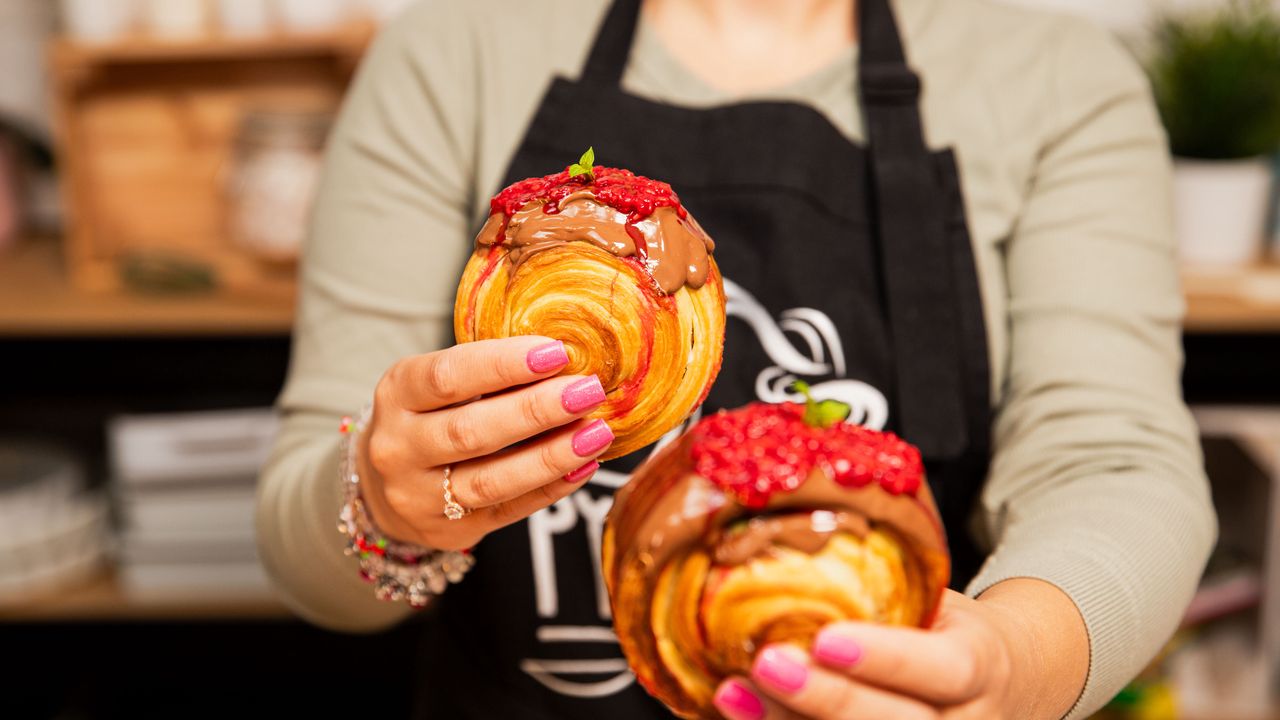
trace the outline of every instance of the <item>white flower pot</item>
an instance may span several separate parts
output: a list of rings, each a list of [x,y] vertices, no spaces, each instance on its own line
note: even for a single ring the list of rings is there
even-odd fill
[[[1225,266],[1247,264],[1256,260],[1261,252],[1272,180],[1271,161],[1267,158],[1252,158],[1243,160],[1215,161],[1176,159],[1174,170],[1174,218],[1180,258],[1185,264]]]

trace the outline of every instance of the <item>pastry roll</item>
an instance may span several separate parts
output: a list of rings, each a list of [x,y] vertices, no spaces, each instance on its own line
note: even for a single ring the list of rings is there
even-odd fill
[[[683,421],[704,399],[720,368],[725,328],[725,301],[722,281],[712,255],[714,243],[685,209],[669,185],[614,168],[596,167],[575,176],[568,171],[515,183],[497,195],[462,276],[455,304],[455,335],[458,342],[523,335],[541,335],[564,341],[570,361],[565,374],[597,374],[608,398],[590,417],[606,419],[616,438],[602,459],[619,457],[650,444]]]
[[[919,451],[896,436],[825,417],[828,403],[757,405],[708,417],[647,461],[618,493],[604,528],[603,567],[619,641],[641,685],[683,718],[719,718],[711,700],[718,684],[729,674],[747,674],[756,651],[769,643],[792,642],[806,649],[819,628],[833,621],[856,620],[925,627],[931,623],[949,578],[950,563],[942,525],[924,477]]]

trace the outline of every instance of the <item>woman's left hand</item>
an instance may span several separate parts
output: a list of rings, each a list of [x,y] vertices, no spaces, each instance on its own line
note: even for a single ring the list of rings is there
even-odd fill
[[[1088,644],[1083,623],[1070,600],[1056,587],[1036,580],[1018,579],[995,585],[977,601],[948,590],[935,623],[929,630],[850,622],[829,625],[817,635],[809,655],[791,645],[768,646],[757,654],[750,678],[729,678],[716,691],[716,706],[731,720],[777,720],[800,717],[820,720],[1032,720],[1060,718],[1071,708],[1083,685],[1088,663]]]

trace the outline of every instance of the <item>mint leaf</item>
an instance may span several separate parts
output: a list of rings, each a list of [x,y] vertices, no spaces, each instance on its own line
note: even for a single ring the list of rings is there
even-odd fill
[[[851,405],[835,400],[828,399],[821,401],[816,404],[816,415],[822,428],[829,428],[847,419],[851,413]]]
[[[805,399],[805,410],[803,421],[810,426],[824,429],[829,428],[848,418],[851,413],[851,406],[845,403],[830,399],[818,401],[812,397],[810,384],[796,379],[791,385],[791,389],[803,395]]]
[[[589,147],[580,157],[578,162],[569,166],[569,176],[572,178],[585,175],[588,182],[594,182],[594,166],[595,156],[593,147]]]

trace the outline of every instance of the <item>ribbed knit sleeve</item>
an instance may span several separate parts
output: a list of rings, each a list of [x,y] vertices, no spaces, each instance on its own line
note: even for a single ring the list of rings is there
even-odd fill
[[[1101,707],[1150,660],[1175,629],[1200,575],[1217,532],[1194,425],[1180,397],[1182,299],[1178,286],[1170,219],[1170,170],[1166,144],[1144,77],[1123,49],[1101,31],[1082,27],[1058,34],[1055,77],[1049,90],[1052,132],[1039,157],[1021,215],[1006,250],[1005,272],[1008,285],[1008,374],[997,412],[993,468],[982,498],[982,522],[996,549],[968,591],[975,596],[1002,579],[1036,577],[1056,585],[1075,601],[1087,626],[1092,654],[1087,685],[1070,717],[1084,717]]]

